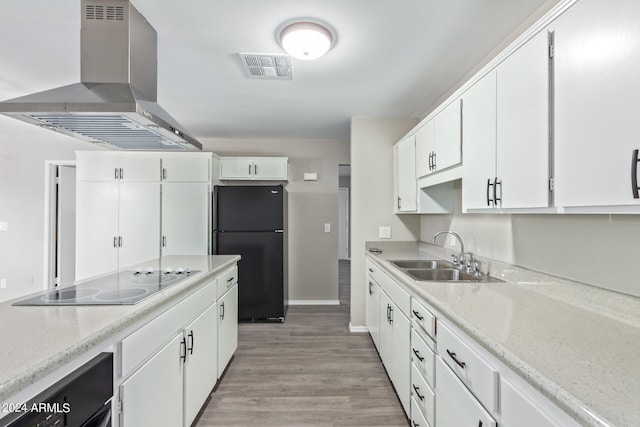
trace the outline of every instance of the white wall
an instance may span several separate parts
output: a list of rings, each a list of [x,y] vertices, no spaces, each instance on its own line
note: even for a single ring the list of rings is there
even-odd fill
[[[45,212],[45,160],[75,160],[74,150],[90,150],[95,148],[91,144],[0,115],[0,221],[9,223],[8,231],[0,233],[0,279],[6,279],[7,287],[0,290],[0,301],[2,301],[44,289],[44,254],[45,238],[44,234]]]
[[[479,255],[514,264],[530,269],[579,281],[596,286],[640,297],[640,289],[637,270],[640,238],[640,215],[574,215],[542,214],[534,215],[462,214],[460,206],[460,183],[457,182],[457,203],[455,215],[422,215],[421,220],[421,240],[430,242],[435,232],[450,229],[460,234],[467,250]]]
[[[258,155],[289,156],[290,170],[289,182],[286,186],[289,204],[289,299],[294,301],[315,302],[338,302],[338,165],[349,163],[348,141],[331,140],[281,140],[237,139],[202,139],[203,150],[216,152],[219,156],[230,155]],[[303,172],[318,172],[318,181],[303,181]],[[324,233],[324,223],[330,223],[331,233]]]
[[[364,275],[365,263],[365,241],[378,240],[378,226],[392,226],[392,240],[418,240],[420,231],[420,217],[413,215],[395,215],[393,211],[394,196],[393,161],[392,147],[403,136],[418,123],[418,119],[360,118],[351,118],[351,240],[352,244],[351,257],[351,326],[360,327],[365,325],[365,279]]]

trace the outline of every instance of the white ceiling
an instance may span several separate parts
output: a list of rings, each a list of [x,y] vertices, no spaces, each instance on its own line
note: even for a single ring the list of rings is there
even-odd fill
[[[158,31],[158,102],[198,138],[229,137],[348,139],[350,118],[355,116],[386,117],[424,116],[470,71],[537,9],[555,0],[331,0],[133,0],[134,4]],[[79,81],[79,56],[80,0],[22,0],[4,1],[0,29],[0,99],[7,99]],[[276,29],[284,22],[298,17],[311,17],[329,23],[337,33],[337,43],[327,55],[315,61],[293,60],[293,80],[261,80],[247,78],[237,53],[283,53],[276,39]]]

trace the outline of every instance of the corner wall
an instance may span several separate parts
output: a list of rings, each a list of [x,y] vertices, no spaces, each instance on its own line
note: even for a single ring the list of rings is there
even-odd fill
[[[239,155],[244,156],[288,156],[290,165],[289,181],[286,185],[289,207],[288,227],[289,263],[289,298],[291,303],[307,304],[320,303],[338,303],[338,165],[349,163],[348,142],[335,140],[281,140],[259,139],[200,139],[204,151],[212,151],[221,156]],[[318,172],[318,181],[303,181],[303,172]],[[331,233],[324,233],[324,223],[330,223]]]
[[[351,257],[351,327],[356,328],[365,326],[365,241],[378,240],[378,226],[392,226],[392,240],[418,240],[420,233],[420,217],[415,215],[395,215],[393,211],[394,185],[393,173],[392,146],[418,123],[419,119],[395,118],[351,118],[351,240],[352,244]]]

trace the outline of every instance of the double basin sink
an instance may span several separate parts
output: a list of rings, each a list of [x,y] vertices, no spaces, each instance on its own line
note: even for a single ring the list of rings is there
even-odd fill
[[[453,267],[452,263],[441,260],[391,260],[390,262],[397,267],[413,278],[418,281],[466,282],[500,282],[502,281],[487,275],[477,275],[460,270]]]

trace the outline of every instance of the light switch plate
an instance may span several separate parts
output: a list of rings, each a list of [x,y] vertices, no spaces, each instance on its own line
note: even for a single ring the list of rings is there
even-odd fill
[[[317,173],[304,173],[304,181],[317,181],[318,177]]]
[[[0,231],[8,231],[8,222],[0,222]]]
[[[391,227],[389,226],[380,226],[379,229],[379,238],[390,239],[391,237]]]
[[[5,289],[7,288],[7,280],[5,279],[0,279],[0,288]]]
[[[324,226],[324,232],[326,233],[330,233],[331,229],[331,227],[330,223],[325,223]]]

